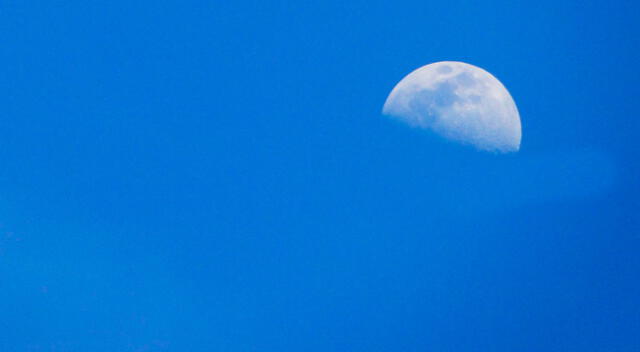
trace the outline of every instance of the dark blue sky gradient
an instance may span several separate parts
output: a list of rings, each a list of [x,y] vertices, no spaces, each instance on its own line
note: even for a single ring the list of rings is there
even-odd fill
[[[235,2],[103,1],[5,2],[0,12],[0,351],[350,351],[640,351],[640,223],[638,83],[640,79],[640,5],[630,1],[537,1],[525,6],[516,1],[407,1]],[[444,60],[464,61],[488,70],[508,88],[519,109],[524,130],[519,154],[495,155],[464,148],[381,116],[383,100],[400,79],[421,65]]]

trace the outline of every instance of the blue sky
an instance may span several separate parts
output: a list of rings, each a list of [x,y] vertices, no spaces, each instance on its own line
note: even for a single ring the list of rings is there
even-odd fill
[[[640,80],[638,6],[632,2],[539,1],[526,6],[517,2],[329,1],[307,4],[278,1],[204,2],[67,1],[63,2],[8,2],[0,10],[0,351],[637,351],[640,347],[640,244],[637,85]],[[464,61],[488,70],[510,90],[523,120],[521,152],[501,156],[458,146],[380,115],[386,96],[400,79],[421,65],[444,60]]]

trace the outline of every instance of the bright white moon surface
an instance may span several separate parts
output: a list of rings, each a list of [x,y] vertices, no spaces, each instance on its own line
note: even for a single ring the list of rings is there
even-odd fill
[[[430,130],[447,139],[460,143],[473,146],[480,150],[501,153],[515,152],[519,150],[521,138],[521,124],[519,114],[514,101],[508,91],[493,75],[478,67],[461,62],[445,61],[426,65],[412,72],[401,80],[392,90],[383,106],[383,113],[401,120],[412,126]]]

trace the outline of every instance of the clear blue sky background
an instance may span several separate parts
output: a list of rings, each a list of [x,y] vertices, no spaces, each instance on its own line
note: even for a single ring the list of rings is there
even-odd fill
[[[640,351],[640,225],[638,85],[640,81],[640,5],[632,1],[536,1],[524,6],[517,1],[330,1],[308,2],[262,1],[5,1],[0,9],[0,351],[535,351]],[[509,89],[520,111],[523,128],[522,151],[512,155],[493,155],[458,146],[381,116],[380,112],[387,94],[402,77],[422,65],[441,60],[465,61],[490,71]]]

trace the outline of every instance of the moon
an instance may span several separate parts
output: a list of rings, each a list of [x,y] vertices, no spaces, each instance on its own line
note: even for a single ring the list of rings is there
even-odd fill
[[[520,149],[521,135],[521,125],[519,113],[513,99],[501,82],[488,72],[478,67],[462,62],[444,61],[426,65],[412,72],[401,80],[393,89],[386,100],[383,109],[383,114],[399,119],[412,126],[429,130],[442,137],[458,143],[473,146],[479,150],[500,153],[516,152]]]

